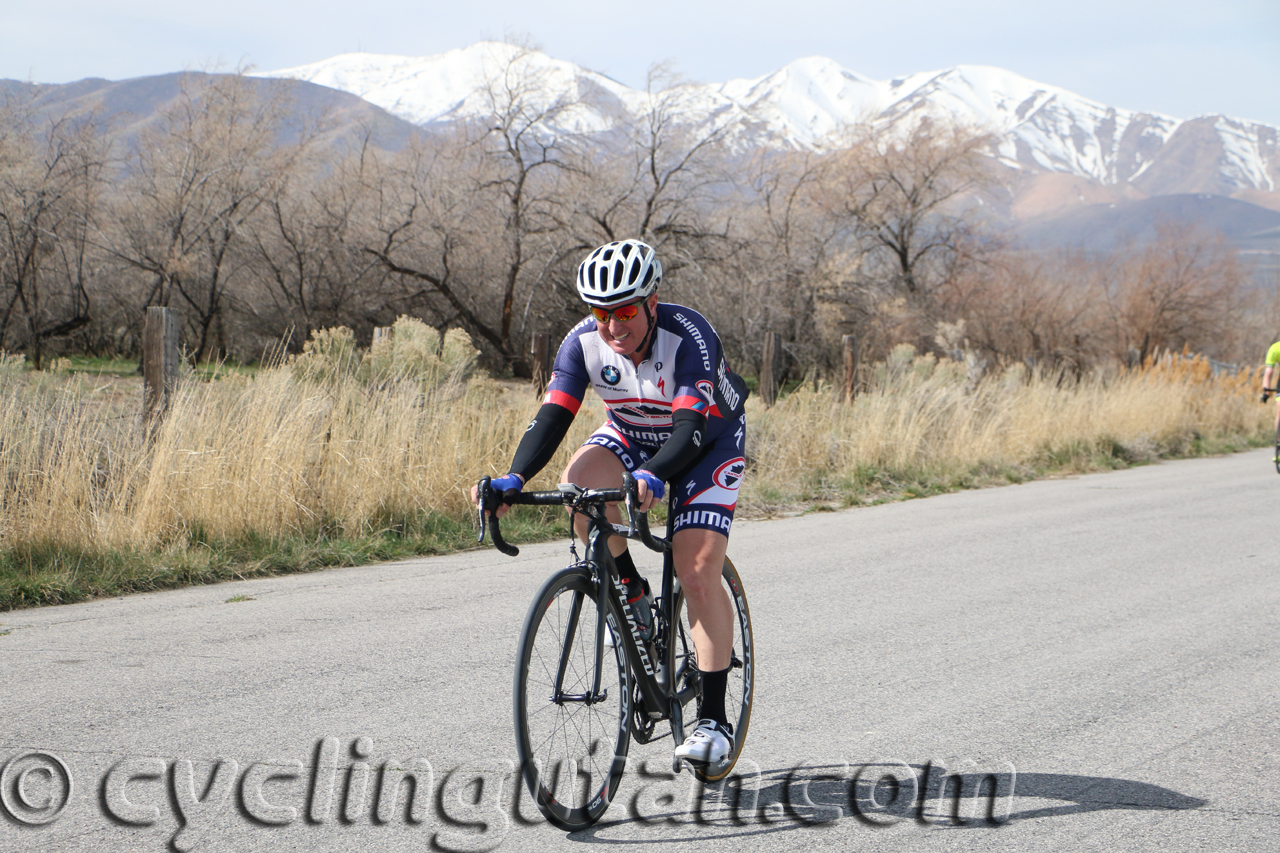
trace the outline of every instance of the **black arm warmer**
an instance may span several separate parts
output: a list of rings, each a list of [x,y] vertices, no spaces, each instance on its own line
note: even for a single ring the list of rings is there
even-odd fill
[[[566,434],[575,416],[569,409],[554,403],[544,403],[522,437],[515,454],[510,471],[521,476],[526,483],[549,462]]]
[[[666,482],[678,474],[691,463],[702,449],[708,419],[703,415],[691,409],[678,409],[673,416],[673,427],[671,436],[649,462],[641,467]]]

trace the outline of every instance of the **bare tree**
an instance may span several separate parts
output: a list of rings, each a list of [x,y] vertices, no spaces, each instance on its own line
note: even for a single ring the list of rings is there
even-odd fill
[[[510,348],[517,287],[529,266],[545,261],[546,237],[553,237],[552,245],[559,243],[565,217],[561,194],[557,192],[559,173],[573,168],[573,151],[577,144],[576,136],[556,124],[575,104],[564,96],[547,101],[547,72],[534,64],[536,53],[528,46],[516,48],[488,78],[481,93],[493,121],[483,139],[485,174],[480,188],[497,192],[505,207],[504,235],[508,250],[503,281],[500,334],[506,348]],[[531,242],[541,238],[542,245],[535,249]]]
[[[1123,360],[1131,349],[1141,361],[1157,348],[1179,349],[1185,346],[1221,358],[1223,344],[1239,321],[1247,277],[1238,264],[1235,253],[1221,236],[1198,232],[1194,227],[1165,223],[1157,226],[1157,240],[1142,249],[1124,248],[1101,264],[1098,278],[1109,316],[1115,355]]]
[[[498,289],[484,286],[488,280],[483,243],[492,232],[484,225],[493,208],[469,191],[475,187],[474,175],[468,175],[468,145],[438,138],[414,144],[399,157],[380,188],[385,200],[364,250],[400,282],[394,299],[410,313],[427,313],[437,327],[458,321],[502,357],[508,350],[491,304]]]
[[[292,344],[299,348],[315,329],[340,325],[389,325],[396,317],[386,312],[386,268],[363,249],[370,238],[382,194],[385,166],[366,133],[353,150],[326,158],[272,186],[262,206],[251,238],[265,302],[271,305],[255,311],[276,336],[285,328],[293,328]]]
[[[962,321],[966,343],[996,365],[1017,362],[1080,374],[1107,353],[1102,312],[1091,284],[1094,270],[1090,260],[1079,252],[1052,254],[1005,250],[992,255],[945,287],[940,295],[941,313]]]
[[[286,144],[283,140],[288,103],[285,86],[270,86],[265,97],[260,94],[263,84],[240,75],[189,74],[184,78],[178,98],[160,110],[156,124],[142,132],[128,162],[125,196],[117,211],[117,230],[112,246],[114,256],[151,277],[143,305],[181,306],[194,341],[193,358],[199,360],[227,345],[226,312],[236,297],[231,285],[239,272],[245,227],[277,185],[284,181],[311,137],[304,129],[299,143]]]
[[[709,286],[702,289],[719,333],[736,360],[759,370],[765,331],[779,333],[784,354],[783,379],[793,366],[801,371],[829,364],[840,329],[827,328],[827,321],[833,319],[824,301],[843,268],[839,224],[814,202],[814,194],[822,183],[829,160],[815,153],[756,153],[739,173],[742,179],[731,198],[733,251],[716,263],[699,265]]]
[[[448,311],[487,343],[502,363],[524,372],[522,337],[514,327],[519,297],[565,256],[564,243],[569,239],[561,177],[578,167],[578,136],[558,123],[574,105],[566,98],[547,98],[546,71],[538,67],[532,49],[507,44],[494,57],[479,95],[490,120],[459,125],[454,132],[419,145],[402,158],[397,202],[385,210],[380,242],[366,249],[390,271],[418,288],[406,290],[405,300],[424,302],[434,312]]]
[[[939,288],[956,277],[988,244],[977,240],[972,201],[993,182],[985,154],[991,138],[974,130],[925,120],[906,137],[890,127],[868,123],[851,129],[846,146],[834,153],[819,200],[830,215],[845,224],[848,265],[841,288],[831,295],[846,306],[852,323],[879,339],[878,348],[904,341],[927,343],[938,318],[933,300]]]
[[[707,237],[706,215],[713,209],[716,191],[729,185],[722,163],[733,122],[724,116],[701,117],[692,88],[687,86],[663,64],[650,68],[644,101],[638,114],[621,113],[615,116],[618,128],[612,141],[606,134],[591,154],[595,159],[588,183],[575,187],[577,211],[597,233],[589,235],[588,244],[631,238],[641,239],[656,245],[672,240]]]
[[[0,232],[0,350],[8,347],[13,339],[26,347],[33,366],[41,369],[46,341],[68,335],[90,323],[92,309],[86,283],[91,274],[86,253],[88,230],[97,212],[100,186],[106,157],[102,136],[92,119],[61,118],[43,126],[27,104],[9,102],[0,109]]]

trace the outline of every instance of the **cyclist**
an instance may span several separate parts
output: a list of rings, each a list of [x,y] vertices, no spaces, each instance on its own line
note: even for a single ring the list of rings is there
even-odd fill
[[[625,470],[635,474],[641,511],[665,495],[666,482],[674,489],[671,522],[674,566],[686,600],[702,684],[697,726],[675,751],[676,757],[713,768],[733,755],[733,730],[724,708],[735,612],[720,579],[744,465],[746,385],[727,366],[717,333],[700,314],[682,306],[657,302],[662,269],[653,247],[636,239],[611,242],[592,251],[577,269],[577,290],[593,314],[569,332],[559,348],[543,403],[521,439],[508,473],[491,481],[495,490],[519,490],[551,460],[591,385],[607,406],[607,419],[573,455],[560,480],[589,488],[619,488]],[[609,546],[642,629],[649,630],[652,617],[647,585],[637,572],[624,537],[611,537]],[[576,531],[585,540],[587,525],[579,518]],[[615,505],[608,511],[616,524],[621,517]]]
[[[1270,346],[1267,352],[1264,364],[1263,388],[1261,399],[1263,403],[1267,402],[1273,386],[1272,381],[1275,366],[1280,363],[1280,340]],[[1276,429],[1280,431],[1280,395],[1277,395]]]

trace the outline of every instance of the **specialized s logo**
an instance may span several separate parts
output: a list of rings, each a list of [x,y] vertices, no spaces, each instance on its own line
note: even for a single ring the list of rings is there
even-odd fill
[[[601,371],[601,377],[604,382],[611,386],[617,385],[621,378],[621,374],[617,367],[613,365],[605,365]]]

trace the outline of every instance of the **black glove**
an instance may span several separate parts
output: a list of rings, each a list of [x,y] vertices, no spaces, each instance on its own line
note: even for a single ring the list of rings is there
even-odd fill
[[[1268,400],[1270,395],[1270,390],[1264,390],[1261,395],[1261,402],[1265,404]]]

